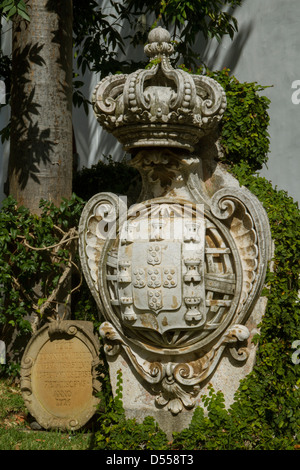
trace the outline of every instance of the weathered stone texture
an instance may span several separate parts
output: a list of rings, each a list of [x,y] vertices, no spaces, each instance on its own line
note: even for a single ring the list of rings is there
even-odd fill
[[[100,330],[110,367],[111,381],[115,392],[118,370],[123,374],[124,405],[127,415],[141,419],[148,414],[153,415],[168,433],[186,426],[210,383],[224,394],[227,407],[231,403],[240,380],[251,371],[255,360],[255,349],[251,341],[265,309],[265,299],[260,298],[268,263],[272,256],[272,242],[266,213],[257,198],[239,183],[217,160],[220,150],[216,128],[226,108],[226,97],[221,85],[208,77],[191,75],[172,67],[169,59],[172,49],[167,32],[158,27],[151,32],[145,51],[152,60],[151,68],[131,74],[105,78],[97,86],[93,97],[96,116],[102,126],[118,138],[133,157],[130,164],[139,170],[142,177],[142,190],[137,204],[128,208],[124,199],[110,193],[99,193],[88,202],[82,214],[79,228],[81,261],[85,277],[98,306],[102,322]]]
[[[41,328],[32,338],[26,348],[21,365],[21,391],[26,404],[30,412],[42,428],[49,429],[74,430],[84,426],[94,414],[98,403],[95,393],[100,390],[100,383],[97,377],[97,369],[100,345],[97,338],[93,332],[93,326],[91,322],[69,321],[60,321],[48,324]]]

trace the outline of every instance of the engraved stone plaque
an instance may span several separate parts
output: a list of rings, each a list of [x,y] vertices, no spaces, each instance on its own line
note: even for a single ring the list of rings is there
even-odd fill
[[[6,347],[4,341],[0,340],[0,364],[5,364],[6,362]]]
[[[93,333],[92,323],[80,321],[60,321],[46,325],[35,334],[28,344],[23,357],[21,367],[21,388],[23,397],[29,411],[39,424],[46,429],[76,430],[88,422],[95,412],[98,400],[94,394],[100,390],[100,382],[98,381],[96,368],[99,363],[99,345],[97,337]]]

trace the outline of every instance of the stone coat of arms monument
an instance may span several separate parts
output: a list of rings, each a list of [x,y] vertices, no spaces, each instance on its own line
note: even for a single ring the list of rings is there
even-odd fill
[[[94,111],[101,126],[116,137],[132,156],[131,165],[138,169],[142,177],[142,188],[138,203],[128,208],[125,198],[111,193],[96,194],[86,205],[80,220],[80,255],[85,277],[97,304],[102,322],[100,330],[109,364],[112,384],[116,383],[117,372],[121,369],[124,384],[123,397],[127,417],[153,415],[162,427],[175,430],[187,424],[209,382],[223,391],[227,402],[231,401],[240,379],[251,370],[255,357],[251,339],[264,312],[264,300],[260,296],[271,255],[271,237],[267,216],[259,201],[209,155],[216,147],[215,130],[226,109],[226,97],[223,88],[214,80],[204,75],[194,75],[172,67],[170,60],[173,50],[169,32],[159,27],[151,30],[145,52],[150,58],[149,67],[127,75],[107,76],[97,85],[93,97]]]

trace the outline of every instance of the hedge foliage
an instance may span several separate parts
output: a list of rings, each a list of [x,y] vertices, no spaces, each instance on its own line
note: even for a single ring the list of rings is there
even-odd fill
[[[298,206],[286,192],[273,187],[269,181],[259,176],[257,172],[267,161],[269,146],[268,126],[269,122],[268,110],[269,100],[259,93],[265,88],[253,83],[241,83],[225,69],[217,72],[207,72],[224,86],[227,95],[228,105],[220,129],[220,137],[224,152],[223,162],[229,171],[261,201],[268,214],[275,248],[273,268],[267,275],[265,294],[268,298],[267,308],[255,340],[258,344],[257,360],[254,369],[241,383],[231,409],[225,409],[223,394],[212,389],[203,401],[208,410],[207,416],[199,406],[195,411],[190,426],[180,433],[175,433],[173,441],[169,442],[152,418],[147,418],[141,425],[132,420],[126,420],[122,406],[122,377],[118,377],[119,383],[117,397],[112,397],[107,371],[104,376],[99,424],[96,434],[95,447],[101,449],[261,449],[279,450],[299,448],[300,400],[300,372],[298,362],[292,360],[293,346],[299,339],[299,304],[300,214]],[[76,253],[72,239],[72,230],[77,227],[84,201],[98,191],[109,191],[132,195],[132,187],[138,187],[138,175],[124,163],[97,164],[92,169],[83,169],[76,177],[74,184],[77,195],[57,208],[46,202],[42,202],[44,212],[40,218],[31,215],[26,209],[17,207],[15,202],[10,197],[4,202],[0,217],[0,281],[2,300],[0,307],[0,338],[16,327],[20,337],[29,332],[29,323],[25,319],[32,310],[32,301],[36,306],[36,314],[55,315],[55,308],[49,301],[53,292],[58,288],[63,271],[62,266],[77,262]],[[86,318],[96,322],[94,304],[78,271],[74,268],[72,296],[75,300],[72,310],[74,318]],[[39,297],[33,291],[29,279],[39,282],[42,278],[42,292]],[[8,369],[15,365],[9,364]]]
[[[249,83],[245,82],[239,82],[236,77],[230,75],[230,70],[225,68],[221,71],[207,71],[207,75],[218,81],[223,87],[226,93],[227,103],[227,109],[222,121],[222,128],[221,132],[223,149],[224,153],[223,162],[231,165],[235,164],[246,163],[250,171],[254,172],[261,169],[268,159],[270,139],[268,128],[270,119],[268,112],[270,101],[267,97],[260,93],[269,87],[260,85],[254,82]]]

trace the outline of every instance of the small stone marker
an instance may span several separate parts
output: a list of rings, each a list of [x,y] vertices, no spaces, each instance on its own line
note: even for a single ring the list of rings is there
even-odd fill
[[[0,364],[6,364],[6,349],[5,342],[1,340],[0,341]]]
[[[100,383],[97,376],[97,367],[99,363],[99,351],[100,347],[98,338],[93,334],[93,326],[91,322],[66,320],[53,322],[42,327],[31,339],[26,348],[21,365],[21,390],[26,406],[31,414],[44,429],[76,430],[85,425],[94,414],[99,400],[94,394],[100,390]]]

